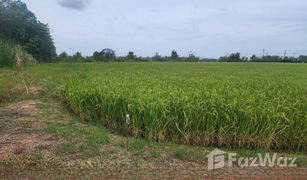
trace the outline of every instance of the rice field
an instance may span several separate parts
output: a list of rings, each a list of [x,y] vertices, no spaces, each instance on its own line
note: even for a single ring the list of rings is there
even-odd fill
[[[233,64],[213,63],[109,63],[102,67],[93,66],[86,71],[70,76],[60,89],[62,98],[74,112],[86,120],[101,124],[110,129],[122,134],[128,134],[133,137],[142,138],[152,141],[170,141],[178,143],[235,148],[260,148],[280,150],[307,151],[307,65],[301,64],[271,64],[237,63]],[[131,124],[126,124],[127,116],[129,116]]]

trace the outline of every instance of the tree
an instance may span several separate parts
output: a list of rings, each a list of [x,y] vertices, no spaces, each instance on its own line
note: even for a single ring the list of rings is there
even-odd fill
[[[233,53],[229,56],[229,60],[230,62],[234,62],[241,61],[241,60],[240,56],[241,57],[240,53],[236,52],[238,53]]]
[[[248,57],[242,57],[241,60],[243,62],[247,62],[248,61]]]
[[[155,57],[154,55],[152,59],[155,61],[163,61],[163,59],[159,54],[158,52],[155,53]]]
[[[134,52],[130,51],[129,53],[128,51],[127,59],[131,60],[136,58],[136,55],[135,57]]]
[[[107,48],[105,49],[104,49],[100,52],[95,51],[93,54],[94,59],[97,61],[105,61],[114,60],[116,57],[115,51],[111,49]]]
[[[242,60],[241,61],[241,57],[240,53],[233,53],[228,56],[221,57],[220,56],[219,61],[224,62],[241,62]]]
[[[254,62],[257,61],[258,58],[257,58],[255,54],[253,54],[250,59],[250,60]]]
[[[101,54],[102,59],[105,60],[114,60],[116,58],[115,51],[111,49],[107,48],[105,49],[103,49],[100,54]]]
[[[174,49],[171,54],[171,59],[178,59],[179,58],[178,54]]]
[[[186,61],[192,62],[195,61],[199,61],[199,58],[197,57],[192,53],[190,53],[189,56]]]
[[[96,50],[93,54],[93,58],[96,60],[99,60],[100,56],[100,53],[97,51]]]
[[[299,56],[298,60],[299,58],[299,61],[306,63],[307,63],[307,56],[306,56],[300,55],[302,56]]]
[[[77,59],[82,59],[83,58],[81,52],[76,52],[76,55],[75,53],[73,57]]]
[[[56,58],[56,53],[54,43],[51,37],[48,25],[44,24],[37,20],[36,16],[32,12],[28,10],[26,4],[18,0],[0,0],[0,38],[15,42],[16,43],[21,45],[25,50],[33,55],[40,62],[51,62]]]
[[[61,52],[63,53],[59,54],[58,58],[63,59],[64,59],[68,58],[68,54],[65,52]]]

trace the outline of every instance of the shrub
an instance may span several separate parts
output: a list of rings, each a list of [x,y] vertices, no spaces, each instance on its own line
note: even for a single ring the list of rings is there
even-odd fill
[[[17,56],[20,60],[20,63],[23,65],[35,64],[36,62],[36,61],[33,57],[33,56],[28,53],[20,46],[8,41],[0,40],[0,67],[12,67],[16,65],[16,58]]]

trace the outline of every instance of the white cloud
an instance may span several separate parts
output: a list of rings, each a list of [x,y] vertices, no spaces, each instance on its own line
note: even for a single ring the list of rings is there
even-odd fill
[[[87,7],[90,3],[90,0],[58,0],[58,3],[62,6],[69,9],[79,10],[83,10],[87,8]]]

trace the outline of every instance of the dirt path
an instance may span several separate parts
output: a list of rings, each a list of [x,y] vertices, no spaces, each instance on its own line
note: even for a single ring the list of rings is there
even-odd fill
[[[19,155],[28,154],[36,150],[43,149],[47,149],[57,144],[56,140],[50,140],[52,136],[38,132],[46,126],[46,122],[40,121],[35,121],[41,111],[39,107],[43,102],[36,100],[27,100],[16,103],[14,103],[0,109],[0,160],[2,160],[15,155]]]
[[[126,138],[113,134],[108,132],[109,140],[102,139],[104,130],[92,125],[85,123],[81,123],[78,118],[73,116],[65,110],[62,104],[53,99],[42,99],[38,100],[27,100],[11,104],[4,107],[0,107],[0,178],[12,179],[29,178],[44,179],[48,178],[53,179],[101,179],[102,177],[106,179],[134,179],[138,178],[145,179],[198,179],[209,178],[234,179],[241,178],[264,179],[268,178],[295,179],[305,179],[307,176],[307,167],[289,168],[279,168],[275,167],[271,168],[250,168],[242,169],[238,167],[227,168],[213,171],[209,171],[204,157],[209,151],[208,149],[168,144],[153,144],[139,140],[129,139],[128,147],[125,146]],[[181,157],[179,153],[178,149],[185,149],[189,154]],[[91,139],[99,139],[94,142]]]

